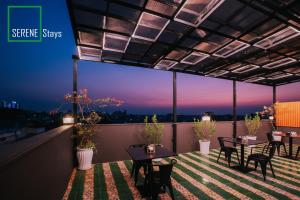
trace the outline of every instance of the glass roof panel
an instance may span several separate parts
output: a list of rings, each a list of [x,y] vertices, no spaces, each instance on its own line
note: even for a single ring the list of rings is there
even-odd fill
[[[133,33],[135,26],[133,23],[128,21],[122,20],[115,18],[110,17],[106,17],[105,29],[106,29],[117,32],[122,33],[129,34],[131,35]]]
[[[240,67],[232,71],[232,72],[242,74],[240,73],[245,73],[256,69],[260,67],[259,66],[253,65],[246,65],[241,67]]]
[[[202,53],[198,52],[193,52],[180,61],[182,63],[189,64],[193,65],[196,64],[205,59],[210,56],[207,54]]]
[[[177,62],[175,61],[163,59],[164,60],[162,60],[154,67],[155,69],[168,70],[173,67],[173,66],[177,64]]]
[[[103,42],[103,48],[104,50],[108,50],[118,52],[124,53],[126,51],[128,44],[130,40],[130,38],[126,36],[116,34],[108,33],[104,33]]]
[[[78,46],[77,48],[78,50],[79,58],[85,60],[97,61],[101,61],[101,58],[102,50],[100,49],[85,47]]]
[[[224,70],[217,70],[213,72],[212,72],[206,75],[210,76],[217,77],[225,75],[225,74],[230,73],[228,71]]]
[[[262,68],[272,69],[282,66],[295,62],[296,62],[296,60],[292,58],[285,58],[278,60],[267,64],[262,66],[264,67]]]
[[[275,46],[286,41],[291,39],[300,35],[300,31],[290,26],[286,28],[278,32],[277,32],[270,36],[254,44],[254,46],[264,49],[267,49]]]
[[[148,0],[146,7],[146,9],[148,9],[161,14],[164,15],[166,15],[170,17],[175,13],[178,6],[181,2],[183,0]]]
[[[90,1],[84,0],[86,1],[80,0],[73,0],[73,3],[77,5],[83,6],[94,9],[102,11],[105,11],[107,3],[106,0],[88,0]]]
[[[182,49],[177,48],[173,50],[166,56],[166,58],[179,61],[180,60],[184,57],[189,53],[189,51]]]
[[[245,82],[254,83],[254,82],[258,82],[262,80],[266,80],[265,79],[264,77],[252,77],[250,78],[245,80]]]
[[[296,66],[298,67],[294,67],[286,69],[283,71],[295,74],[300,74],[300,66]]]
[[[235,40],[219,50],[212,55],[219,57],[226,58],[236,53],[245,49],[250,46],[249,44],[236,40]]]
[[[196,27],[201,23],[215,10],[225,1],[223,0],[187,0],[184,4],[176,14],[174,20],[182,23]]]
[[[90,32],[82,31],[78,31],[79,39],[79,43],[81,44],[93,46],[100,47],[102,46],[102,33],[98,32]]]
[[[146,12],[143,12],[139,20],[135,30],[132,36],[132,37],[137,38],[138,38],[150,41],[156,41],[159,36],[161,33],[165,28],[169,22],[169,20]]]
[[[94,28],[104,28],[105,20],[105,16],[99,15],[93,13],[80,10],[76,9],[74,10],[75,20],[77,25],[83,25],[88,26]]]
[[[281,72],[276,72],[274,73],[273,73],[267,76],[268,79],[275,80],[284,78],[292,76],[293,74]]]

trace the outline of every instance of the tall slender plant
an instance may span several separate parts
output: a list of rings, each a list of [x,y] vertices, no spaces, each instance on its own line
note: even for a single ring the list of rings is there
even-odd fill
[[[198,119],[194,119],[193,125],[193,129],[195,133],[199,140],[209,141],[211,137],[215,134],[216,130],[216,122],[214,121],[205,121]]]
[[[257,112],[256,115],[253,117],[246,115],[245,118],[245,125],[248,131],[248,134],[253,136],[256,135],[256,134],[258,130],[261,126],[261,120]]]
[[[149,144],[160,144],[161,142],[162,137],[163,133],[164,127],[162,124],[158,123],[157,116],[154,114],[151,119],[152,121],[152,123],[148,123],[148,116],[146,116],[144,120],[145,126],[145,132],[147,136]]]

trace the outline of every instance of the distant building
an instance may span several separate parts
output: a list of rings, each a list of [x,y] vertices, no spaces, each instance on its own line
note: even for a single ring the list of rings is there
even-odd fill
[[[0,102],[0,108],[11,109],[20,109],[20,106],[18,102],[16,101],[11,100],[13,101],[6,101],[4,100]]]

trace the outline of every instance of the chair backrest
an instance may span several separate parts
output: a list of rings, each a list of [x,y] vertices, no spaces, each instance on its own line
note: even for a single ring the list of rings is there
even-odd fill
[[[159,171],[160,181],[161,183],[165,183],[170,180],[171,175],[173,166],[178,162],[174,159],[172,159],[169,164],[164,165],[160,165],[159,167]]]
[[[273,141],[273,137],[272,132],[268,132],[267,134],[267,138],[269,142]]]
[[[269,158],[272,159],[275,154],[276,148],[277,147],[276,144],[273,143],[269,150]]]
[[[139,147],[143,147],[147,144],[132,144],[134,145],[130,145],[129,148],[135,148]]]
[[[224,137],[219,137],[217,138],[219,143],[220,147],[225,147],[224,142]]]

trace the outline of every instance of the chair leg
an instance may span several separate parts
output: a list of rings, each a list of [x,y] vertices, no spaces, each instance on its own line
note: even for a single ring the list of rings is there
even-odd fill
[[[269,143],[267,147],[266,153],[268,153],[271,143]]]
[[[262,152],[263,153],[264,153],[266,148],[268,145],[264,145]]]
[[[280,156],[280,144],[279,146],[278,144],[277,149],[278,156]]]
[[[238,163],[241,164],[239,157],[238,151],[236,151]]]
[[[295,159],[297,159],[300,151],[300,147],[298,147]]]
[[[271,172],[272,170],[273,177],[276,178],[275,175],[272,165],[271,160],[269,161]]]
[[[173,188],[171,183],[170,181],[167,185],[167,186],[169,189],[172,200],[176,199],[174,197]]]
[[[134,172],[134,177],[135,184],[136,186],[137,182],[139,171],[141,167],[140,165],[136,165]]]
[[[250,161],[249,157],[247,160],[246,167],[246,169],[248,169],[248,165]]]
[[[284,149],[286,156],[288,155],[285,144],[283,144]]]
[[[255,170],[257,170],[258,165],[258,161],[255,161]]]
[[[264,182],[266,179],[266,163],[264,162],[260,162],[260,164],[262,172],[264,178]]]
[[[131,173],[131,177],[133,177],[133,174],[135,170],[135,163],[133,163],[132,166]]]
[[[228,156],[228,165],[230,168],[231,158],[231,153],[229,153]]]
[[[218,164],[218,162],[222,151],[220,150],[217,161]]]

